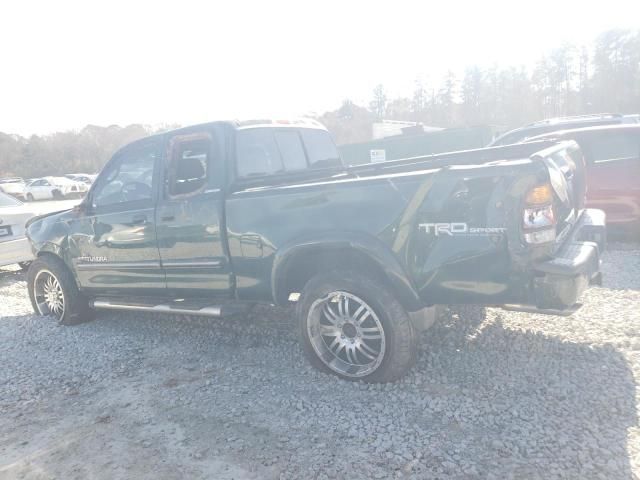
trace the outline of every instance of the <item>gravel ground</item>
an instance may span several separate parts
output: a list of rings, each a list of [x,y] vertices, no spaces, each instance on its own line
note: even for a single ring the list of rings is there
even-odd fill
[[[394,385],[352,384],[315,371],[306,363],[291,331],[291,314],[285,310],[256,309],[248,316],[223,321],[134,314],[103,313],[93,322],[74,327],[58,327],[52,319],[34,316],[27,301],[23,274],[12,270],[0,272],[0,478],[118,479],[197,478],[235,479],[422,478],[482,479],[529,478],[621,479],[640,478],[640,431],[637,411],[640,395],[635,378],[640,376],[640,244],[617,244],[604,256],[605,285],[588,290],[581,311],[567,318],[489,310],[486,320],[449,315],[424,334],[418,364],[409,376]]]

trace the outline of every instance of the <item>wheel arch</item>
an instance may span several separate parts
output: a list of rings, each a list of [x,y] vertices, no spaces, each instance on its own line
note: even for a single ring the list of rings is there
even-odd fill
[[[39,257],[48,256],[52,256],[56,257],[60,260],[64,260],[62,256],[62,251],[61,246],[51,242],[48,242],[42,245],[38,249],[36,256]]]
[[[278,250],[274,260],[271,282],[274,302],[279,305],[286,304],[291,293],[300,292],[306,283],[317,273],[338,269],[347,269],[359,271],[379,280],[387,285],[406,310],[411,312],[421,309],[424,305],[405,270],[389,247],[376,238],[358,234],[329,234],[312,240],[300,241]]]
[[[40,248],[36,254],[36,258],[54,258],[58,261],[62,263],[70,273],[75,282],[77,287],[79,285],[77,276],[75,271],[66,259],[62,249],[60,246],[53,243],[46,243]]]

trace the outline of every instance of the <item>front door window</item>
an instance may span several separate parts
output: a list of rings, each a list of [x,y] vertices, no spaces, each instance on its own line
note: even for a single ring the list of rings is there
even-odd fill
[[[157,147],[152,144],[140,146],[124,152],[116,160],[110,164],[105,172],[100,177],[93,194],[93,206],[98,209],[122,205],[141,206],[141,204],[150,204],[153,199],[153,186],[155,165],[158,156]]]

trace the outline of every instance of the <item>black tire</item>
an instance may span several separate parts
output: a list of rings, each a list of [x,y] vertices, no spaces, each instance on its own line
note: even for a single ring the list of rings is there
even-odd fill
[[[52,195],[53,199],[58,200],[64,199],[64,195],[58,190],[54,190],[52,193]]]
[[[39,315],[51,315],[57,318],[59,324],[64,325],[74,325],[91,320],[94,316],[94,311],[90,308],[87,300],[78,289],[72,274],[62,260],[52,255],[47,255],[38,258],[31,263],[27,274],[28,290],[31,303],[35,313]],[[36,281],[42,274],[50,274],[56,279],[62,290],[64,307],[61,315],[41,311],[36,300]]]
[[[27,201],[32,202],[34,201],[34,198],[32,194],[30,193],[28,193],[26,197]]]
[[[312,278],[304,287],[297,305],[297,314],[302,347],[311,364],[319,370],[334,374],[346,380],[374,383],[392,382],[404,376],[416,362],[417,354],[417,335],[406,311],[391,292],[383,283],[352,271],[321,273]],[[327,365],[316,351],[318,341],[316,336],[315,344],[308,327],[315,321],[310,319],[310,312],[313,306],[329,296],[333,292],[343,292],[353,295],[362,300],[373,310],[382,327],[385,346],[381,361],[373,371],[362,376],[349,376]]]

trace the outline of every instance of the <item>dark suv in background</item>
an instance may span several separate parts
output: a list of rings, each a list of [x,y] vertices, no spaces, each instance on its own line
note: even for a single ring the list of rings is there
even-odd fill
[[[507,132],[495,139],[488,145],[489,147],[513,144],[522,142],[532,137],[560,130],[598,126],[638,123],[638,115],[626,115],[610,113],[588,115],[563,117],[542,120]]]

